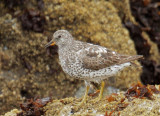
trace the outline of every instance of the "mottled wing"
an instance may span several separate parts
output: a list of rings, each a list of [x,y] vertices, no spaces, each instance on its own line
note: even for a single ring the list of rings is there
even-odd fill
[[[121,55],[104,47],[99,46],[90,44],[88,46],[84,48],[81,52],[83,52],[81,57],[82,59],[83,67],[88,69],[97,70],[108,67],[114,65],[116,65],[132,61],[142,57],[143,56],[138,55],[132,56],[125,55]]]

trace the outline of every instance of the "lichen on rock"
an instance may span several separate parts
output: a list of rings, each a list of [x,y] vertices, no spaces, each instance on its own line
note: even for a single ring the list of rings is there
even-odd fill
[[[118,52],[124,54],[135,55],[136,53],[133,42],[130,38],[127,29],[124,28],[118,15],[117,10],[111,3],[103,0],[99,1],[92,1],[88,0],[84,1],[60,0],[44,0],[44,9],[41,11],[44,16],[46,20],[46,24],[44,26],[44,33],[37,33],[30,30],[23,30],[21,23],[17,15],[14,15],[14,13],[9,13],[1,15],[0,22],[0,41],[1,51],[6,53],[3,55],[9,56],[9,65],[3,66],[0,75],[3,82],[1,89],[1,99],[5,99],[0,106],[2,111],[12,109],[9,106],[16,104],[14,107],[18,107],[17,101],[22,101],[28,98],[37,96],[44,97],[49,96],[53,96],[53,98],[62,98],[66,97],[73,96],[77,89],[81,84],[80,80],[75,80],[64,73],[58,63],[58,56],[52,53],[53,49],[51,48],[45,50],[44,45],[50,40],[46,37],[49,35],[52,35],[55,31],[61,29],[65,29],[72,33],[75,39],[101,45]],[[141,73],[141,69],[134,68],[133,70],[129,69],[125,69],[124,71],[119,74],[119,80],[115,82],[109,80],[115,80],[112,78],[107,81],[107,85],[110,85],[121,88],[125,88],[129,87],[131,83],[138,81]],[[8,11],[8,8],[2,7],[6,9],[3,9]],[[18,8],[18,12],[22,9]],[[21,13],[24,11],[20,11],[20,15]],[[0,3],[3,7],[2,3]]]

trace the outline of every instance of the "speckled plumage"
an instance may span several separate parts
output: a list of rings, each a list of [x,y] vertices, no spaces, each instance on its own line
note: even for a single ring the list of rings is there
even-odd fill
[[[74,40],[72,36],[68,31],[64,30],[59,30],[54,33],[53,38],[47,45],[48,47],[54,40],[58,46],[58,52],[59,56],[60,64],[64,72],[68,74],[72,77],[73,77],[84,80],[87,82],[96,82],[98,83],[105,79],[114,75],[125,67],[129,66],[132,64],[130,62],[137,59],[138,59],[143,57],[140,55],[128,56],[130,55],[122,55],[108,49],[104,47],[92,44]]]

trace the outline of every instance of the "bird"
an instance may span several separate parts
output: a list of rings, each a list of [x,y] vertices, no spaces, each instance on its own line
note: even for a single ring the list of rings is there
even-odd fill
[[[58,47],[59,62],[64,72],[72,77],[76,79],[84,80],[86,88],[84,97],[78,105],[83,105],[88,100],[86,100],[90,86],[91,82],[97,83],[101,83],[101,86],[99,96],[97,97],[98,101],[102,99],[103,93],[104,88],[105,84],[104,80],[115,75],[120,71],[126,67],[128,67],[132,65],[132,61],[137,60],[144,57],[142,56],[144,55],[126,55],[120,54],[107,48],[102,46],[76,40],[73,37],[67,30],[57,30],[53,35],[51,40],[47,45],[46,43],[45,48],[47,48],[56,44]]]

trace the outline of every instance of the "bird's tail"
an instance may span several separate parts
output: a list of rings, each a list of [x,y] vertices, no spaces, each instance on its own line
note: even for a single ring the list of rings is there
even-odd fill
[[[137,60],[143,58],[143,55],[133,55],[135,56],[122,55],[121,57],[123,60],[119,63],[122,64],[127,62],[131,62],[132,64],[132,61]]]
[[[131,62],[130,62],[132,66],[139,68],[144,67],[140,65],[135,63],[135,62],[132,61],[136,60],[145,58],[142,56],[144,55],[134,55],[136,56],[132,56],[132,58]]]
[[[140,59],[144,58],[143,57],[143,55],[136,55],[128,57],[128,60],[132,61]]]

